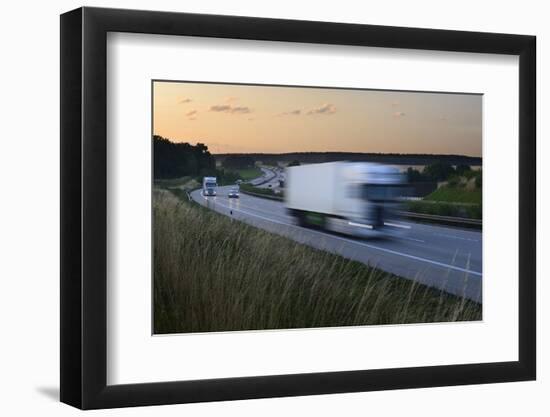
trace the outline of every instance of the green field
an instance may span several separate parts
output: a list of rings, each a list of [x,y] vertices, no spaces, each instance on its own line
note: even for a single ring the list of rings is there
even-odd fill
[[[482,219],[482,196],[481,177],[482,173],[479,171],[468,171],[466,175],[460,177],[456,176],[450,179],[446,184],[441,186],[422,200],[418,201],[410,201],[406,203],[407,210],[411,212],[435,215],[476,219]]]
[[[469,189],[457,187],[443,186],[436,190],[424,199],[430,201],[435,201],[453,203],[482,204],[482,192],[481,188]]]
[[[185,193],[179,189],[171,191],[155,189],[154,194],[154,333],[165,333],[294,328],[478,320],[482,319],[480,305],[377,270],[361,263],[303,245],[291,240],[233,220],[187,201]]]
[[[263,175],[261,169],[257,167],[252,167],[254,168],[239,169],[234,172],[238,173],[242,180],[246,181],[257,178]]]

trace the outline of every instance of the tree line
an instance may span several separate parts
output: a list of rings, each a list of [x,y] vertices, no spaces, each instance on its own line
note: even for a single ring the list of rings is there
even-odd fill
[[[228,169],[221,169],[216,167],[216,159],[209,151],[207,145],[200,143],[193,145],[186,143],[177,143],[158,135],[153,135],[153,151],[154,179],[169,179],[185,177],[187,176],[194,177],[200,182],[202,177],[207,176],[216,176],[218,184],[222,185],[235,183],[240,178],[239,174]]]
[[[154,178],[159,179],[165,179],[182,177],[187,176],[210,175],[215,173],[216,165],[214,156],[210,154],[206,145],[198,142],[195,146],[188,143],[175,143],[166,138],[154,134],[153,139],[154,171]]]
[[[375,162],[388,164],[405,165],[427,165],[439,162],[443,162],[450,165],[481,165],[482,161],[481,157],[474,157],[465,155],[443,154],[411,154],[389,153],[372,153],[350,152],[293,152],[280,154],[262,153],[234,154],[216,154],[216,158],[221,161],[230,157],[241,156],[245,156],[264,163],[274,165],[278,162],[286,162],[297,161],[307,164],[340,161],[365,162]]]
[[[251,168],[255,166],[255,161],[253,157],[242,155],[244,156],[233,156],[231,155],[226,157],[223,161],[223,166],[228,169],[244,169]]]
[[[437,162],[425,166],[421,171],[411,167],[408,168],[406,173],[408,182],[410,183],[431,182],[437,182],[450,180],[458,178],[458,177],[475,178],[476,185],[479,189],[481,186],[482,171],[473,171],[470,166],[466,164],[461,164],[454,166],[444,162]]]

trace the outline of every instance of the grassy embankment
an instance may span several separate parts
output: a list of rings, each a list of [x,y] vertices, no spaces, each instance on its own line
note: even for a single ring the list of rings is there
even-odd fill
[[[467,177],[456,177],[451,179],[447,184],[443,185],[420,201],[413,201],[407,202],[407,207],[408,211],[420,213],[476,219],[482,219],[482,200],[481,173],[475,173]]]
[[[182,188],[169,191],[156,188],[154,195],[154,333],[165,333],[297,328],[404,323],[481,320],[481,306],[477,304],[380,271],[360,263],[297,243],[291,240],[236,221],[188,202]]]
[[[196,185],[200,185],[196,179],[196,184],[192,182],[193,178],[189,176],[184,176],[186,177],[167,179],[154,179],[154,186],[168,189],[177,188],[186,188],[193,187]]]

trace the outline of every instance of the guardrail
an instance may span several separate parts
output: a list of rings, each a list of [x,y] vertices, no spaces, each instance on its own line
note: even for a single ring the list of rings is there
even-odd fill
[[[399,215],[407,218],[414,219],[431,223],[436,223],[454,226],[482,229],[482,220],[459,217],[445,216],[411,212],[403,211],[398,211]],[[284,201],[283,197],[263,194],[242,190],[239,191],[244,194],[256,197],[279,201]]]
[[[254,183],[252,182],[258,178],[249,181],[248,183],[254,186],[257,186],[262,185],[272,180],[277,177],[277,174],[272,171],[269,169],[267,169],[273,173],[274,174],[270,177],[265,179],[264,180],[257,183]]]
[[[458,217],[435,215],[420,213],[400,211],[398,214],[408,218],[427,221],[427,222],[436,223],[474,228],[482,228],[482,220],[478,219],[474,219]]]
[[[269,199],[273,200],[282,201],[284,200],[283,197],[258,193],[247,191],[243,189],[240,189],[240,193],[256,197]]]

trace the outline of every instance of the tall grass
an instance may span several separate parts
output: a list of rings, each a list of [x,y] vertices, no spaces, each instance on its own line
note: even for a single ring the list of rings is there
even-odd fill
[[[378,324],[481,320],[481,305],[434,290],[411,281],[395,277],[354,261],[300,244],[288,239],[244,224],[179,199],[167,190],[156,190],[154,196],[154,333],[168,333],[268,329],[281,329]]]
[[[154,182],[155,186],[165,188],[175,188],[183,186],[189,182],[192,178],[189,176],[185,176],[185,177],[166,179],[155,179]]]

